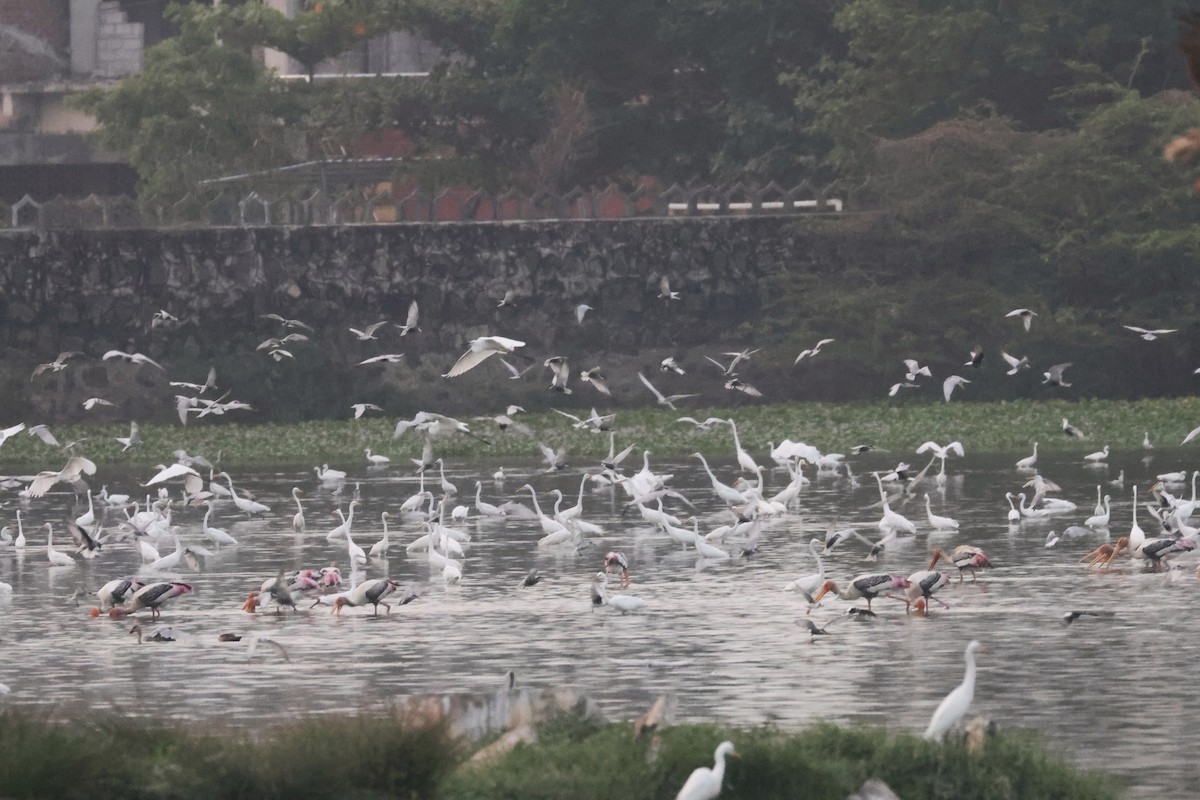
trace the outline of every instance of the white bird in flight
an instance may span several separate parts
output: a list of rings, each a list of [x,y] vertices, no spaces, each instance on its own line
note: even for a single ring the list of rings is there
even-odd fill
[[[675,300],[680,300],[680,292],[671,290],[668,278],[665,275],[660,278],[658,299]]]
[[[915,359],[903,359],[906,370],[905,380],[911,382],[916,381],[919,376],[923,375],[927,377],[932,377],[932,374],[928,366],[923,366]]]
[[[943,392],[945,401],[949,402],[955,389],[972,381],[957,375],[952,375],[945,379],[943,385]]]
[[[1026,308],[1018,308],[1007,313],[1005,317],[1020,317],[1022,321],[1024,328],[1027,332],[1031,329],[1032,318],[1038,313]]]
[[[687,398],[697,396],[696,394],[680,394],[665,396],[651,384],[649,380],[639,371],[638,376],[641,381],[655,396],[658,404],[666,407],[674,411],[677,410],[673,402]]]
[[[459,376],[472,369],[493,355],[501,354],[505,355],[513,353],[516,349],[525,346],[525,342],[498,336],[483,336],[470,341],[470,349],[461,356],[448,372],[443,377],[450,378]]]
[[[376,333],[382,327],[387,324],[387,320],[383,320],[369,325],[364,329],[360,330],[352,327],[347,329],[356,336],[357,340],[362,341],[377,339]]]
[[[1153,341],[1162,336],[1170,333],[1177,332],[1178,329],[1147,329],[1135,326],[1123,325],[1126,329],[1139,334],[1144,341]]]
[[[403,325],[397,325],[400,329],[400,335],[404,336],[411,332],[421,332],[418,326],[419,316],[419,309],[416,299],[411,301],[408,309],[406,321]]]
[[[102,360],[109,360],[117,358],[137,364],[146,364],[165,371],[165,369],[158,363],[141,353],[127,353],[123,351],[115,350],[109,350],[102,356]]]
[[[404,356],[403,352],[398,354],[383,354],[365,359],[357,363],[357,365],[366,365],[378,363],[398,363]]]
[[[826,338],[821,340],[811,348],[803,350],[799,354],[794,361],[794,365],[799,363],[803,359],[807,357],[814,357],[820,353],[823,346],[832,343],[836,340],[832,338]]]
[[[1005,362],[1009,365],[1009,370],[1005,373],[1011,376],[1016,374],[1023,369],[1029,369],[1030,365],[1028,357],[1024,356],[1019,359],[1011,355],[1006,352],[1002,351],[1001,355]]]

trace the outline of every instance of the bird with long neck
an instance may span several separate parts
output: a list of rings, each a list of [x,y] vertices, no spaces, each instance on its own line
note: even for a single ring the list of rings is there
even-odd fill
[[[966,666],[962,683],[948,694],[938,706],[923,736],[927,740],[933,741],[942,739],[965,715],[973,700],[976,677],[976,653],[987,651],[980,642],[973,640],[966,647],[964,657]]]
[[[887,593],[894,590],[903,590],[908,588],[909,582],[906,577],[880,573],[861,575],[853,579],[841,590],[833,580],[826,580],[812,601],[814,605],[829,592],[833,592],[844,600],[866,599],[870,612],[872,600],[878,597],[886,597],[908,603],[906,599]]]
[[[697,452],[691,455],[700,460],[704,468],[710,479],[714,491],[721,500],[731,505],[738,505],[744,502],[745,499],[742,492],[718,480],[712,471],[703,455]]]

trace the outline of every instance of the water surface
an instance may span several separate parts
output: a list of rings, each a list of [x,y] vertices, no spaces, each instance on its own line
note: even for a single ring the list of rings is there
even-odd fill
[[[1043,455],[1040,467],[1080,508],[1073,514],[1009,526],[1005,496],[1029,477],[1012,467],[1016,457],[972,454],[950,461],[945,485],[928,484],[935,512],[961,521],[959,533],[932,533],[919,498],[902,509],[920,531],[891,545],[877,564],[864,563],[867,546],[853,541],[825,556],[828,577],[841,581],[874,570],[906,575],[926,567],[931,547],[970,543],[984,548],[997,566],[974,583],[953,584],[939,595],[952,607],[925,618],[905,615],[903,604],[880,600],[873,624],[846,620],[841,599],[825,600],[810,619],[835,623],[817,640],[795,624],[808,607],[801,596],[783,591],[789,579],[816,571],[806,543],[835,519],[878,539],[877,488],[870,478],[816,476],[791,514],[767,522],[760,551],[753,558],[702,562],[624,508],[623,495],[587,493],[583,516],[605,530],[588,548],[539,548],[537,521],[471,518],[460,526],[470,533],[460,585],[446,587],[421,554],[407,554],[403,545],[421,534],[415,523],[393,524],[390,558],[367,566],[366,578],[389,575],[424,595],[377,618],[361,607],[336,618],[325,607],[294,615],[246,614],[239,610],[247,593],[279,569],[346,564],[345,546],[324,538],[358,482],[362,498],[352,535],[366,549],[380,537],[380,511],[392,511],[417,490],[417,478],[406,469],[343,465],[351,479],[339,495],[317,483],[309,466],[232,471],[236,481],[273,508],[264,519],[249,520],[222,500],[211,522],[240,540],[185,575],[196,592],[166,608],[161,622],[185,633],[180,642],[136,644],[127,622],[90,619],[69,595],[139,570],[131,545],[109,544],[100,558],[73,568],[49,568],[39,525],[72,514],[70,492],[25,502],[8,492],[0,519],[10,525],[20,507],[29,544],[23,554],[0,546],[0,579],[15,586],[0,629],[0,680],[12,687],[9,704],[251,724],[310,714],[360,712],[412,693],[495,690],[510,669],[524,686],[569,685],[588,692],[613,719],[633,718],[664,692],[678,697],[678,720],[802,727],[817,721],[862,722],[920,733],[943,695],[962,679],[962,648],[973,637],[984,641],[974,708],[1004,727],[1034,728],[1075,764],[1122,773],[1141,797],[1185,796],[1200,774],[1189,743],[1198,704],[1188,676],[1200,653],[1200,586],[1192,557],[1167,574],[1144,573],[1126,559],[1108,573],[1083,568],[1079,556],[1111,537],[1103,531],[1045,548],[1046,534],[1091,516],[1098,482],[1113,495],[1112,539],[1129,530],[1132,484],[1147,488],[1154,474],[1192,466],[1185,451],[1113,453],[1108,470],[1086,468],[1078,457]],[[535,464],[507,464],[504,483],[492,481],[495,462],[456,463],[447,475],[465,495],[483,477],[485,501],[529,498],[517,489],[528,480],[542,493],[561,487],[573,505],[582,472],[546,474]],[[589,583],[608,549],[623,550],[631,561],[634,593],[650,602],[646,612],[627,616],[590,606]],[[696,461],[678,460],[652,464],[696,504],[702,532],[728,521]],[[270,652],[247,663],[244,644],[217,643],[222,632],[267,634],[289,648],[290,663]],[[110,490],[137,494],[153,471],[101,470]],[[201,509],[175,509],[183,542],[209,545],[200,532]],[[304,536],[291,532],[291,486],[301,486],[309,528]],[[856,476],[893,465],[897,455],[870,453],[851,459]],[[1115,612],[1063,625],[1061,615],[1072,608]],[[522,577],[535,566],[545,579],[533,589],[517,590]],[[717,460],[718,476],[732,483],[736,464]],[[787,475],[778,469],[767,477],[772,491],[782,488]],[[1105,484],[1124,467],[1126,490]],[[1156,535],[1145,510],[1140,524]]]

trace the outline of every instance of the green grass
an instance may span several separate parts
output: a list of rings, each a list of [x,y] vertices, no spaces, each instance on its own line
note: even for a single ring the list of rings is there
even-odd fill
[[[1052,754],[1035,737],[1014,733],[994,736],[979,754],[970,754],[962,743],[935,745],[907,734],[896,735],[875,729],[846,729],[823,724],[795,734],[768,728],[741,730],[702,725],[679,726],[662,732],[657,758],[648,762],[649,735],[634,741],[629,725],[608,725],[584,735],[543,734],[537,745],[519,747],[486,769],[456,771],[443,785],[438,796],[447,800],[533,800],[568,797],[622,800],[672,798],[696,766],[711,765],[714,746],[726,738],[734,742],[741,757],[730,761],[721,798],[725,800],[787,798],[843,800],[870,778],[881,778],[901,797],[951,800],[1025,798],[1116,798],[1120,792],[1114,779],[1079,772]]]
[[[439,798],[444,800],[570,798],[629,800],[673,797],[695,766],[710,765],[716,743],[732,739],[742,757],[730,762],[721,798],[793,798],[843,800],[869,778],[884,779],[902,798],[1004,798],[1117,798],[1120,787],[1113,778],[1073,769],[1035,737],[1020,733],[1002,733],[990,738],[981,753],[971,754],[961,742],[935,746],[907,734],[819,725],[795,734],[771,728],[730,729],[707,725],[682,725],[635,741],[628,724],[597,725],[572,718],[540,726],[538,744],[522,745],[487,766],[462,766],[470,749],[450,743],[439,729],[411,729],[393,716],[313,718],[249,731],[176,725],[115,717],[61,723],[10,709],[0,713],[0,796],[137,800],[141,798]]]
[[[0,796],[8,798],[46,797],[130,800],[134,798],[276,798],[321,797],[372,798],[433,798],[438,785],[458,760],[460,750],[448,742],[439,729],[409,729],[390,717],[314,718],[254,731],[194,728],[116,717],[62,723],[8,709],[0,714]]]
[[[1127,401],[1018,401],[987,403],[896,404],[880,403],[796,403],[719,408],[683,409],[678,413],[655,409],[617,409],[618,447],[631,443],[660,457],[685,455],[696,450],[708,453],[731,453],[729,429],[721,425],[706,435],[674,420],[685,414],[701,419],[711,416],[735,417],[744,447],[757,453],[786,438],[808,442],[827,452],[844,452],[855,444],[868,443],[898,451],[914,448],[929,438],[943,443],[957,439],[970,451],[1028,451],[1036,440],[1043,450],[1097,449],[1104,443],[1118,449],[1140,447],[1146,430],[1157,446],[1177,446],[1191,429],[1200,424],[1200,397]],[[357,463],[367,446],[396,460],[420,455],[420,435],[409,431],[399,442],[392,439],[395,417],[376,417],[357,420],[257,425],[223,421],[188,425],[142,425],[143,446],[122,454],[112,437],[128,435],[127,425],[67,426],[53,429],[61,442],[88,437],[80,452],[108,462],[150,464],[173,461],[172,451],[181,448],[213,458],[220,452],[224,465],[280,463]],[[490,421],[465,418],[490,444],[458,434],[438,441],[436,453],[448,457],[539,457],[535,440],[568,448],[569,458],[592,460],[607,453],[608,437],[571,429],[569,421],[555,413],[521,414],[519,420],[534,429],[533,437],[498,431]],[[8,440],[0,454],[5,462],[43,464],[52,451],[36,439],[22,435]],[[1060,430],[1063,416],[1089,434],[1088,444],[1065,438]]]

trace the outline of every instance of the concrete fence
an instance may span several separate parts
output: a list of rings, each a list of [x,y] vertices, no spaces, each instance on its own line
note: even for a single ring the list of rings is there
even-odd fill
[[[774,183],[758,186],[739,184],[728,186],[673,186],[661,191],[643,187],[628,193],[615,186],[591,190],[579,188],[560,194],[546,192],[530,194],[512,190],[496,194],[459,185],[431,193],[418,189],[396,191],[387,185],[351,188],[337,193],[320,190],[263,192],[226,187],[193,193],[169,202],[148,198],[136,201],[128,196],[36,199],[28,195],[11,205],[0,218],[0,223],[15,228],[42,230],[105,228],[151,228],[184,226],[343,225],[400,222],[443,222],[614,219],[673,216],[733,216],[838,213],[844,210],[843,198],[805,183],[786,189]]]

